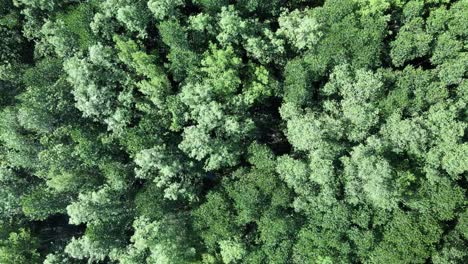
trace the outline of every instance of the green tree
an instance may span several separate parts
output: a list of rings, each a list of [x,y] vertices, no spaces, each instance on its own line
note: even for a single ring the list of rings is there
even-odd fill
[[[323,33],[320,30],[321,25],[318,22],[310,10],[298,11],[300,10],[295,10],[289,13],[283,13],[278,19],[279,25],[280,27],[276,34],[278,34],[285,37],[294,47],[300,50],[313,48],[312,47],[317,44]]]
[[[10,233],[7,239],[0,241],[0,261],[5,264],[22,263],[40,263],[40,256],[37,250],[39,243],[36,237],[31,235],[30,231],[22,229],[18,232],[14,232]]]
[[[254,102],[272,94],[269,90],[274,83],[264,71],[256,71],[257,76],[247,79],[246,83],[242,85],[241,73],[242,67],[241,59],[235,54],[231,46],[225,49],[219,49],[212,45],[210,53],[206,54],[202,62],[201,75],[205,77],[198,83],[189,83],[183,87],[180,96],[181,100],[189,109],[189,119],[195,121],[195,125],[184,128],[183,139],[179,146],[188,156],[197,160],[204,161],[206,170],[218,169],[223,167],[236,165],[242,152],[243,143],[250,138],[255,127],[252,119],[245,116],[245,112]]]
[[[57,214],[64,214],[66,211],[66,207],[71,200],[71,196],[64,193],[59,193],[45,186],[41,185],[33,190],[29,193],[23,196],[21,203],[24,214],[31,219],[36,220],[44,220],[50,216]]]
[[[369,260],[373,262],[391,262],[402,263],[410,261],[416,263],[424,263],[434,250],[436,242],[439,240],[442,230],[430,215],[423,215],[419,217],[410,214],[406,214],[401,212],[397,212],[389,224],[389,228],[384,232],[382,241],[369,256]]]
[[[423,27],[424,23],[422,17],[416,17],[407,23],[402,27],[398,33],[396,40],[391,44],[392,46],[391,54],[392,60],[395,66],[400,66],[404,65],[404,63],[413,59],[423,57],[429,52],[431,43],[433,38],[430,34],[425,33]]]

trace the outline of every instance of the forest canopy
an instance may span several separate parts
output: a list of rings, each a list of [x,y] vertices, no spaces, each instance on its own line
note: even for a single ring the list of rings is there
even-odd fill
[[[468,52],[468,0],[0,0],[0,264],[70,263],[155,264],[371,263],[382,264],[428,263],[443,264],[468,263]]]

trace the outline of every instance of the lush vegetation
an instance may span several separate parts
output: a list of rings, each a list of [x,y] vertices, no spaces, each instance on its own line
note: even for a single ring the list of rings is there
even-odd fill
[[[468,175],[468,81],[468,0],[29,0],[0,0],[0,264],[118,263],[125,264],[154,263],[251,263],[378,263],[433,263],[437,264],[468,263],[468,212],[467,205]]]

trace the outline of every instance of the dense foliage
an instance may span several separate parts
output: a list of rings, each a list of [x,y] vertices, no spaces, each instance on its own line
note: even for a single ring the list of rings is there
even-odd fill
[[[0,0],[0,264],[112,263],[131,264],[148,263],[279,263],[433,263],[437,264],[468,263],[468,107],[468,0],[49,0]]]

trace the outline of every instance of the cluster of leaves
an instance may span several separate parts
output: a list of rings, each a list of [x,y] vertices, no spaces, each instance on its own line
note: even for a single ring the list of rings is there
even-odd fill
[[[466,78],[468,71],[468,1],[439,0],[288,0],[0,0],[0,263],[116,263],[127,264],[152,263],[468,263],[468,210],[466,201],[468,184],[468,85]]]

